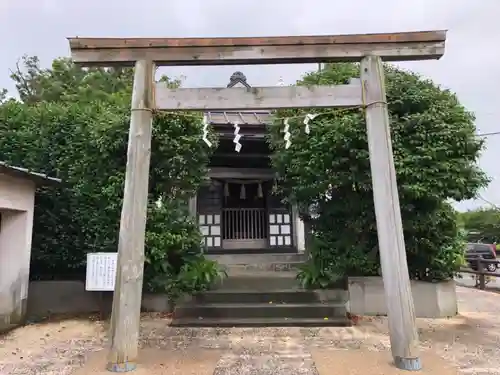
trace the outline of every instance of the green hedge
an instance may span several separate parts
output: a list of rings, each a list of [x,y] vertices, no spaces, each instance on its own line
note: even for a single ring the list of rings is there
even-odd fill
[[[116,252],[123,192],[130,115],[128,95],[87,103],[60,102],[27,104],[11,101],[0,106],[0,160],[60,178],[63,182],[60,187],[52,188],[41,187],[37,189],[32,252],[31,277],[37,279],[80,279],[84,277],[85,261],[87,252]],[[176,114],[157,114],[154,119],[149,187],[150,207],[147,225],[146,257],[165,255],[184,259],[183,251],[190,254],[200,252],[200,236],[197,226],[188,219],[186,201],[196,190],[205,174],[210,151],[201,140],[201,118]],[[154,202],[163,201],[163,209],[158,209]],[[148,268],[146,274],[150,279],[155,276]],[[206,261],[200,258],[196,261]]]

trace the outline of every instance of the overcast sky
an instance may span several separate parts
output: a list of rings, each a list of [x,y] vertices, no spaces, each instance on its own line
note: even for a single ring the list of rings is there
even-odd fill
[[[500,0],[380,0],[376,2],[369,0],[334,1],[330,0],[237,0],[24,0],[0,0],[0,32],[2,39],[0,66],[0,86],[13,91],[13,86],[9,79],[9,70],[23,54],[39,56],[43,65],[48,65],[54,57],[69,56],[67,36],[120,37],[136,36],[142,37],[253,36],[392,32],[449,29],[445,55],[441,60],[406,63],[401,65],[428,76],[441,85],[456,92],[464,105],[476,113],[478,133],[500,131],[500,123],[496,120],[500,114],[500,91],[494,89],[500,85],[500,70],[497,62],[500,55]],[[275,85],[281,76],[286,83],[292,83],[305,72],[316,67],[304,65],[281,66],[168,68],[165,73],[171,76],[186,75],[185,86],[224,86],[234,70],[244,71],[251,85]],[[480,163],[493,180],[481,196],[500,207],[500,151],[500,135],[490,137]],[[475,207],[485,202],[463,202],[457,206],[463,210]]]

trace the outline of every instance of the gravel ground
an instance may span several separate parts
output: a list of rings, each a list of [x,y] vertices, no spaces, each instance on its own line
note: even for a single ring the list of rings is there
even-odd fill
[[[318,374],[309,353],[318,350],[337,350],[346,349],[375,352],[386,352],[389,348],[386,317],[361,318],[356,326],[344,328],[267,328],[199,329],[173,328],[168,326],[169,319],[160,315],[144,314],[141,325],[141,347],[145,350],[169,349],[166,351],[156,351],[168,357],[168,352],[185,353],[194,356],[206,349],[223,353],[216,374],[237,374],[232,369],[241,366],[242,357],[257,366],[260,359],[273,356],[286,374],[294,374],[279,358],[285,358],[291,362],[302,363],[301,374]],[[457,287],[460,315],[451,319],[419,319],[418,324],[422,349],[436,354],[458,367],[463,374],[489,375],[500,374],[500,295],[468,288]],[[83,320],[70,319],[40,323],[20,328],[0,338],[0,374],[69,375],[82,366],[88,356],[105,348],[106,342],[107,323],[90,318]],[[271,373],[278,375],[282,370],[270,369]]]

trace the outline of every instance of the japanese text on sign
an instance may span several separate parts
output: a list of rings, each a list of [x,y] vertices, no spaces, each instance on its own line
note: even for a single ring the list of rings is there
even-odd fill
[[[86,279],[86,291],[114,291],[117,263],[117,253],[89,253],[87,256]]]

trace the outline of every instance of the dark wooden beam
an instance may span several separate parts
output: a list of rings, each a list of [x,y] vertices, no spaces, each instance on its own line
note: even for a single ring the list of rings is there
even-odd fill
[[[376,55],[387,61],[438,59],[443,55],[446,38],[446,31],[425,31],[396,33],[313,36],[251,37],[245,38],[80,38],[76,37],[68,38],[73,60],[77,63],[87,66],[133,66],[135,61],[145,59],[153,61],[159,66],[206,65],[223,65],[280,64],[360,61],[365,55]]]
[[[234,178],[251,179],[255,178],[270,179],[274,178],[276,175],[275,171],[269,168],[242,168],[220,167],[213,167],[208,170],[208,176],[212,178]]]
[[[244,132],[239,132],[241,133],[239,134],[243,136],[241,140],[241,141],[245,140],[246,141],[261,141],[265,140],[266,136],[266,134],[264,133],[260,133],[248,134]],[[219,133],[219,137],[223,139],[232,139],[234,138],[234,134],[232,133]]]
[[[267,159],[271,156],[269,154],[255,153],[240,153],[235,152],[231,153],[214,153],[211,158],[241,158],[239,159],[243,158],[252,159],[250,158],[257,159]]]

